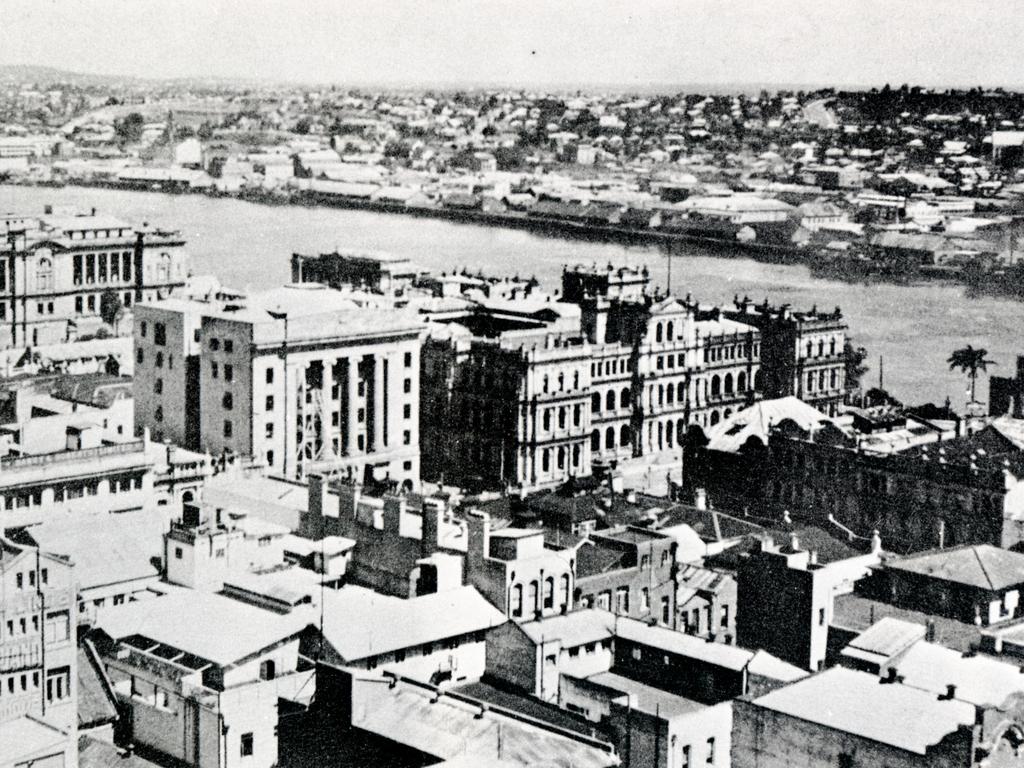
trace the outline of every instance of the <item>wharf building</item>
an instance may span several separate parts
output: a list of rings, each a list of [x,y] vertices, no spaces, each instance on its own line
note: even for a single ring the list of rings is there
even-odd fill
[[[136,226],[109,216],[98,215],[94,209],[87,215],[54,215],[49,208],[43,216],[0,215],[0,317],[0,348],[58,344],[96,330],[102,325],[101,309],[104,293],[110,293],[127,309],[136,303],[160,298],[185,285],[189,264],[182,233],[149,226]]]
[[[389,479],[411,487],[419,477],[419,371],[421,320],[401,311],[362,308],[348,297],[317,284],[295,284],[252,296],[209,300],[177,299],[137,306],[134,328],[136,433],[150,427],[156,437],[215,455],[239,457],[285,476],[303,476],[314,470],[337,473],[357,479]]]

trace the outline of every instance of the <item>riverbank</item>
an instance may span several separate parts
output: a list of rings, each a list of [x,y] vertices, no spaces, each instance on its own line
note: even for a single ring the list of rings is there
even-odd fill
[[[1015,355],[1020,352],[1019,329],[1024,326],[1024,303],[986,296],[967,298],[962,288],[946,283],[896,285],[880,281],[844,282],[812,274],[806,265],[762,262],[727,247],[711,249],[695,243],[642,245],[535,233],[524,229],[483,226],[467,222],[313,205],[262,205],[231,198],[76,187],[0,186],[0,210],[41,214],[46,205],[67,210],[97,210],[132,224],[182,230],[195,274],[215,274],[224,284],[243,290],[266,290],[290,280],[289,258],[293,252],[318,253],[345,248],[393,253],[435,273],[465,268],[494,275],[535,276],[549,291],[559,288],[563,264],[613,264],[649,269],[652,284],[708,304],[730,302],[737,295],[776,304],[789,303],[796,309],[841,307],[855,345],[868,348],[870,371],[864,381],[877,384],[878,357],[885,357],[885,386],[904,402],[943,402],[946,396],[963,405],[966,381],[945,362],[951,351],[969,344],[987,348],[999,371],[1013,371]],[[670,271],[666,253],[674,254]]]

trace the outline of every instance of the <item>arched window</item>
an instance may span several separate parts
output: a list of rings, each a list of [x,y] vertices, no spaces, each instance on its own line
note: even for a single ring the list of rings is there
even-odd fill
[[[818,344],[818,356],[820,357],[824,356],[824,341],[820,340]]]
[[[674,323],[670,321],[667,323],[666,330],[666,340],[670,341],[674,339]]]
[[[830,386],[833,390],[837,387],[838,381],[838,377],[837,370],[833,369],[830,374]]]
[[[565,448],[560,446],[557,450],[557,466],[560,470],[565,468],[565,461],[566,457]]]
[[[659,384],[658,387],[658,404],[663,406],[664,402],[664,386]]]
[[[731,394],[733,391],[733,378],[731,373],[727,373],[724,378],[724,390],[726,394]]]
[[[711,396],[716,397],[720,395],[721,391],[721,379],[716,373],[711,380]]]
[[[574,468],[578,468],[580,464],[581,454],[581,449],[579,444],[573,446],[572,451],[572,464]]]
[[[550,431],[551,427],[551,409],[544,409],[543,414],[543,431]]]
[[[717,410],[712,411],[710,418],[710,423],[712,426],[718,424],[720,420],[720,416]]]
[[[523,606],[523,587],[519,583],[513,586],[511,594],[511,616],[515,618],[522,616]]]
[[[676,399],[681,403],[685,401],[685,397],[684,382],[678,382],[676,386]]]
[[[575,371],[573,375],[573,390],[579,389],[579,380],[580,376],[579,371]]]
[[[558,377],[558,391],[564,391],[564,374],[559,372]]]
[[[606,410],[610,411],[615,409],[615,395],[614,391],[610,390],[606,393],[605,406],[606,404]]]
[[[591,434],[591,450],[596,452],[600,450],[600,434],[598,430],[593,430]]]
[[[631,428],[627,425],[623,425],[620,430],[620,446],[628,446],[631,442]]]
[[[736,388],[738,392],[742,393],[746,391],[746,377],[745,373],[741,372],[737,374],[736,383]]]
[[[571,607],[570,602],[570,578],[568,574],[563,574],[561,577],[561,604],[563,608],[567,609]]]
[[[527,608],[531,611],[535,612],[539,610],[539,586],[538,581],[534,580],[529,583],[527,595]]]
[[[608,450],[615,447],[615,432],[613,427],[609,427],[606,429],[605,440],[605,446]]]
[[[656,342],[660,344],[663,340],[663,327],[661,323],[656,324],[655,334]]]
[[[826,372],[823,370],[819,372],[818,381],[818,386],[819,390],[824,390],[826,387]]]
[[[657,424],[657,444],[659,450],[663,449],[664,445],[664,425],[660,420]]]
[[[553,577],[549,576],[545,578],[544,583],[543,608],[548,609],[553,608],[554,604],[554,591],[555,581]]]
[[[558,415],[558,423],[559,429],[565,429],[566,425],[566,418],[567,416],[566,407],[563,406],[559,408]]]
[[[166,252],[160,255],[157,265],[157,282],[170,282],[171,266],[171,257]]]
[[[549,390],[549,377],[546,375],[544,375],[542,381],[542,392],[546,394]]]
[[[44,291],[52,290],[54,286],[53,267],[52,259],[45,257],[39,259],[36,269],[37,277],[37,290]]]
[[[666,392],[666,401],[670,404],[674,403],[675,397],[675,387],[671,383],[667,385]]]
[[[628,408],[630,404],[630,392],[629,388],[623,388],[620,393],[620,408]]]
[[[550,470],[550,449],[543,449],[542,454],[542,471],[546,473]]]
[[[732,414],[732,413],[731,409],[727,408],[724,410],[723,417],[724,419],[728,419]]]
[[[812,342],[808,341],[806,345],[806,355],[808,358],[812,357],[813,351],[813,346]]]
[[[599,393],[592,393],[592,412],[596,413],[601,411],[601,397]]]
[[[761,370],[757,369],[754,373],[754,391],[761,391],[763,387],[763,379]]]
[[[833,338],[830,341],[830,355],[833,356],[836,354],[836,340],[837,339]]]
[[[671,420],[667,420],[665,427],[665,439],[668,447],[673,447],[674,441],[674,428],[673,430],[674,422]]]

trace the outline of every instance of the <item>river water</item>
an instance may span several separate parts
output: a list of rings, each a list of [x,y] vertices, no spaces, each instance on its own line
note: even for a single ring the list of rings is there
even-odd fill
[[[422,266],[438,271],[466,266],[494,274],[536,275],[547,288],[557,288],[562,264],[581,263],[648,265],[654,281],[665,286],[667,270],[665,254],[656,246],[629,246],[542,236],[526,232],[399,215],[338,209],[259,205],[228,199],[68,187],[63,189],[0,186],[0,211],[41,212],[45,204],[93,209],[137,223],[145,222],[182,230],[189,242],[194,274],[213,273],[231,287],[258,289],[273,286],[289,280],[289,256],[294,251],[313,253],[343,248],[380,250],[407,256]],[[966,401],[966,378],[949,370],[945,361],[952,350],[968,343],[988,349],[998,375],[1012,374],[1016,354],[1024,349],[1018,337],[1024,325],[1024,303],[994,298],[966,298],[961,287],[941,285],[903,286],[878,284],[854,285],[812,277],[804,266],[764,264],[745,258],[720,258],[689,248],[672,261],[672,290],[681,296],[689,292],[701,302],[726,302],[736,294],[806,309],[815,304],[825,310],[840,305],[849,323],[852,340],[870,351],[868,384],[878,384],[879,356],[884,357],[884,384],[897,397],[910,403],[951,401],[959,409]],[[979,382],[979,398],[988,393],[986,384]]]

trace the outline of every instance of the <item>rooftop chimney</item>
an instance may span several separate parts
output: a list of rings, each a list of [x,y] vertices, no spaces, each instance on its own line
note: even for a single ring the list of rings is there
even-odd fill
[[[946,693],[940,696],[940,700],[951,700],[955,699],[957,686],[954,684],[947,684],[946,689]]]
[[[694,493],[694,506],[700,510],[705,510],[708,508],[707,499],[707,494],[705,488],[697,488]]]

